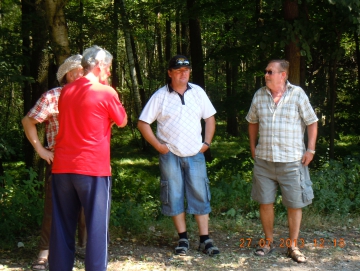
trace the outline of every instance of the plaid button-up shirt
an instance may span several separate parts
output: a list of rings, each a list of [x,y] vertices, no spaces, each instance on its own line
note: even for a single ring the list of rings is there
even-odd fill
[[[270,91],[266,86],[259,89],[254,95],[251,106],[246,118],[249,123],[259,123],[259,139],[255,151],[256,157],[265,160],[275,162],[291,162],[300,160],[306,150],[304,143],[304,134],[306,126],[318,121],[318,119],[312,107],[306,94],[303,89],[287,82],[286,90],[277,105],[274,102]]]
[[[47,141],[48,145],[45,147],[50,150],[53,150],[55,143],[55,137],[58,132],[59,126],[57,117],[59,112],[58,109],[58,102],[59,98],[62,88],[58,87],[50,90],[42,94],[42,95],[31,110],[28,112],[27,116],[33,118],[41,123],[45,121],[45,128]]]

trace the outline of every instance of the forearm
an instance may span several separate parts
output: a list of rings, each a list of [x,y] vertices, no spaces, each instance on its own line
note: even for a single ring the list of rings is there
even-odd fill
[[[212,116],[204,120],[205,122],[205,130],[204,141],[208,143],[209,144],[211,144],[215,131],[216,127],[216,123],[215,118],[216,117]]]
[[[257,123],[249,123],[248,131],[249,135],[249,143],[251,152],[253,159],[255,156],[255,151],[258,134],[259,128],[259,124]]]
[[[38,122],[34,119],[27,116],[25,116],[22,120],[22,122],[26,136],[40,157],[45,160],[46,160],[50,165],[53,160],[54,154],[52,151],[46,149],[42,144],[39,139],[37,131],[36,125]]]
[[[307,148],[311,150],[315,150],[316,145],[317,133],[318,127],[318,123],[316,122],[307,126],[308,141],[308,145]]]
[[[159,145],[161,145],[161,144],[153,132],[150,125],[147,123],[139,120],[137,126],[142,135],[146,141],[150,144],[156,149],[158,150],[159,149]]]
[[[42,144],[39,139],[37,130],[36,125],[37,121],[27,116],[25,116],[22,120],[22,124],[24,128],[25,134],[27,138],[33,147],[34,147],[35,151],[39,153],[44,148]]]

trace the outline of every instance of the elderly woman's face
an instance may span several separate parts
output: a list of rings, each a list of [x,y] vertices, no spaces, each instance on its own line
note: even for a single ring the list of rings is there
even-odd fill
[[[70,71],[66,74],[66,79],[67,83],[70,83],[81,77],[82,77],[84,72],[82,67],[80,68],[76,68]]]

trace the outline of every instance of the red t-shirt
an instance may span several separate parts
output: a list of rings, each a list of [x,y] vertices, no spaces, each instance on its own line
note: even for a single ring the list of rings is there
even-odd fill
[[[56,141],[54,158],[52,170],[53,173],[74,173],[92,176],[111,176],[110,161],[110,148],[111,126],[112,121],[121,126],[126,114],[117,93],[112,87],[106,86],[97,82],[93,82],[83,77],[70,84],[67,84],[63,89],[59,99],[59,131],[56,137]]]

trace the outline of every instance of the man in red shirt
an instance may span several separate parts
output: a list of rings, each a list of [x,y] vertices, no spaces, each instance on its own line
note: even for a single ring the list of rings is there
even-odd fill
[[[53,184],[53,218],[51,231],[49,263],[51,271],[73,270],[75,251],[75,243],[76,219],[81,206],[84,208],[88,238],[86,249],[85,265],[86,271],[103,271],[107,270],[108,231],[111,197],[110,139],[111,135],[111,128],[113,124],[123,128],[127,123],[127,116],[125,110],[120,101],[117,93],[112,87],[102,84],[109,77],[112,58],[111,54],[98,46],[94,46],[85,50],[83,54],[82,64],[85,76],[64,87],[59,100],[59,130],[56,141],[54,161],[52,170]]]

